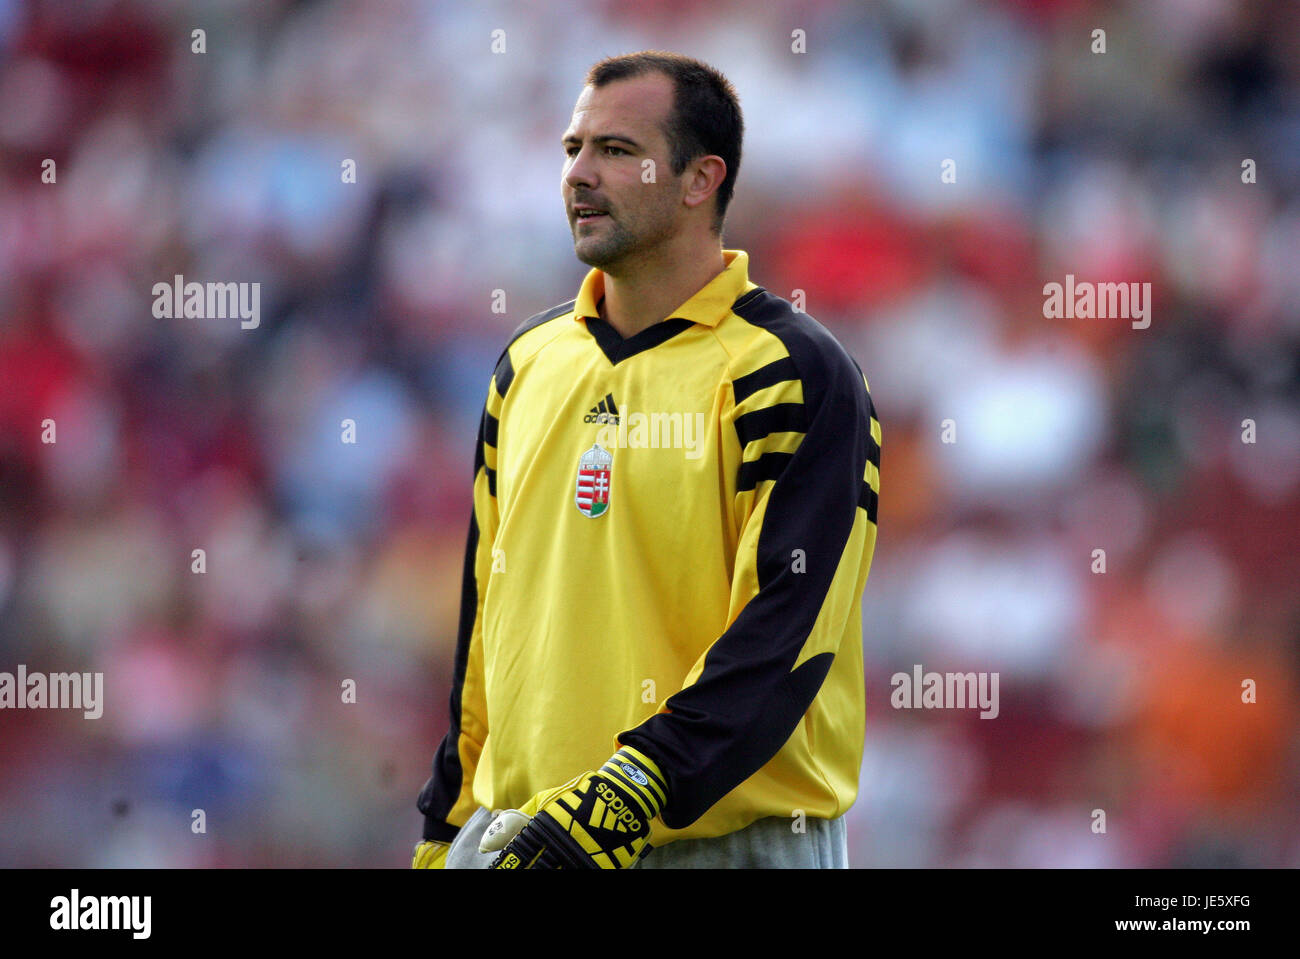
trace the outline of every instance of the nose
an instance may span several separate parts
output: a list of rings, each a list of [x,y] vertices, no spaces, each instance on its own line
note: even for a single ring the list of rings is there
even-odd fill
[[[571,189],[582,187],[593,189],[599,184],[594,165],[591,161],[591,152],[587,145],[583,145],[575,156],[568,158],[568,165],[563,175],[562,182]]]

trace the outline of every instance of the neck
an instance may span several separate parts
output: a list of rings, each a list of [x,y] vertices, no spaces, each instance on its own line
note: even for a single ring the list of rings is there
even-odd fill
[[[670,312],[687,300],[726,268],[719,238],[711,234],[702,241],[663,247],[634,264],[619,264],[611,271],[604,271],[604,298],[600,306],[601,317],[625,339],[669,317]]]

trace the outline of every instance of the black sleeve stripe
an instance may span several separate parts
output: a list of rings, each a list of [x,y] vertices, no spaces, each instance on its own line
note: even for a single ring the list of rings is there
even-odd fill
[[[742,449],[750,443],[774,433],[787,432],[803,432],[807,429],[804,403],[784,403],[771,406],[746,413],[735,419],[735,426]]]
[[[787,356],[764,366],[753,372],[735,379],[732,384],[735,403],[738,405],[759,390],[769,387],[778,383],[798,378],[793,360]]]
[[[515,373],[508,348],[503,353],[494,373],[494,377],[497,393],[504,399],[514,378]]]
[[[777,480],[795,454],[783,452],[770,452],[764,454],[755,460],[742,463],[738,475],[737,492],[743,492],[755,489],[759,483],[768,480]]]
[[[499,420],[490,414],[485,413],[485,422],[484,435],[483,439],[486,444],[495,448],[498,444]]]
[[[868,520],[873,523],[877,523],[878,495],[870,486],[866,481],[863,481],[862,488],[862,493],[859,500],[859,506],[866,510]]]
[[[462,696],[477,608],[478,591],[476,575],[476,562],[479,534],[477,520],[471,511],[462,576],[462,592],[451,688],[449,728],[434,756],[431,776],[421,791],[417,801],[417,809],[426,817],[422,837],[427,840],[449,841],[455,837],[460,828],[445,822],[461,793],[464,772],[460,763],[459,746],[461,731]]]
[[[497,494],[496,489],[496,470],[490,468],[484,467],[488,483],[489,494],[495,498]]]
[[[866,437],[868,462],[869,460],[878,470],[880,466],[880,447],[869,431]]]
[[[867,392],[867,403],[869,418],[869,422],[873,420],[879,423],[879,418],[873,400],[869,391]],[[875,449],[875,458],[871,461],[879,467],[879,447],[875,445],[874,439],[870,439],[870,433],[869,438],[871,443]],[[865,376],[862,371],[856,360],[850,357],[860,376],[862,376],[865,384]]]
[[[486,468],[486,462],[485,441],[490,429],[493,434],[493,446],[495,446],[496,419],[490,416],[485,409],[480,420],[480,426],[475,449],[474,470],[471,482],[476,480],[479,470]],[[488,469],[489,479],[489,486],[495,496],[495,471]]]

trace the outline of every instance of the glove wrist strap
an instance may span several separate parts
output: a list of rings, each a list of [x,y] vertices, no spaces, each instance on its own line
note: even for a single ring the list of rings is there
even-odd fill
[[[645,754],[631,747],[623,746],[599,769],[599,774],[615,779],[621,787],[630,793],[641,808],[647,822],[658,816],[668,801],[667,783],[657,765]]]

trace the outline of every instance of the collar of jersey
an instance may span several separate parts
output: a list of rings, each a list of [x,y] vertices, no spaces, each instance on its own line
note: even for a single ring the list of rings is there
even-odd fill
[[[730,313],[732,306],[750,286],[748,278],[748,258],[746,250],[724,250],[723,255],[726,268],[669,315],[668,319],[683,319],[711,327],[715,326]],[[574,306],[574,320],[599,318],[598,304],[604,293],[604,273],[594,267],[584,278]]]

